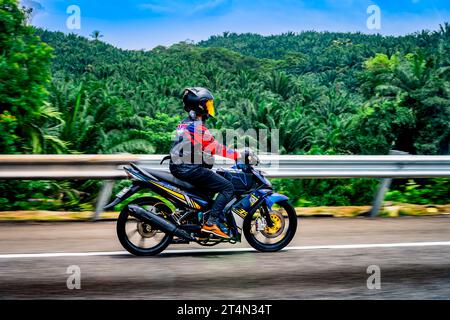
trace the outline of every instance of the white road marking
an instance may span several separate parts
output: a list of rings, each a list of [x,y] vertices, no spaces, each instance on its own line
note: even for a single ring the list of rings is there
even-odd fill
[[[10,259],[31,258],[48,258],[71,257],[78,257],[101,256],[109,256],[122,255],[126,255],[129,253],[125,251],[117,251],[113,252],[95,252],[73,253],[43,253],[21,254],[0,254],[0,259]]]
[[[322,250],[327,249],[331,250],[336,249],[360,249],[383,248],[412,247],[444,246],[450,246],[450,241],[443,241],[439,242],[417,242],[399,243],[377,244],[363,244],[341,245],[327,245],[305,246],[294,246],[283,249],[283,251],[300,250]],[[43,253],[21,254],[0,254],[0,259],[43,258],[77,257],[104,256],[131,255],[125,251],[112,251],[110,252],[95,252],[73,253]],[[169,254],[181,254],[204,253],[208,253],[213,254],[218,253],[249,252],[257,251],[252,248],[224,248],[222,249],[183,249],[167,250],[162,253]]]

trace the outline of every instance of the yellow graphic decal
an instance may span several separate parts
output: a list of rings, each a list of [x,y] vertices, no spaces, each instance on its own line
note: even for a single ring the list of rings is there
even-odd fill
[[[195,203],[194,204],[194,208],[197,209],[201,209],[201,206],[199,204]]]
[[[189,195],[185,195],[185,198],[190,207],[193,207],[194,209],[194,201],[189,197],[187,196]]]
[[[185,200],[183,201],[186,202],[184,195],[180,193],[176,192],[161,185],[152,181],[150,182],[162,189],[173,195],[181,200]]]
[[[199,209],[202,207],[186,195],[176,192],[157,183],[152,181],[150,182],[162,189],[173,195],[184,202],[185,203],[192,207],[192,208]]]
[[[252,193],[250,200],[251,205],[253,206],[259,199],[258,197],[257,197],[253,194]]]
[[[185,196],[187,202],[192,208],[199,209],[202,207],[196,203],[196,202],[186,195]]]
[[[239,215],[240,217],[245,218],[247,214],[247,211],[241,208],[236,208],[238,209],[233,209],[233,212]]]

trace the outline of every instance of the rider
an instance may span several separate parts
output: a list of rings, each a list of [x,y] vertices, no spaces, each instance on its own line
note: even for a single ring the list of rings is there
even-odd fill
[[[216,154],[237,161],[242,155],[236,150],[230,149],[216,141],[213,136],[204,124],[205,120],[215,116],[214,102],[214,98],[210,91],[204,88],[198,87],[185,89],[183,97],[184,108],[190,115],[180,123],[177,128],[175,141],[170,153],[170,170],[173,175],[179,179],[186,181],[201,189],[207,189],[215,193],[219,193],[211,209],[210,214],[208,219],[202,227],[202,232],[213,234],[218,237],[226,239],[230,238],[228,230],[224,224],[225,220],[225,214],[223,211],[228,202],[232,199],[234,192],[233,183],[211,170],[214,162],[213,155]]]

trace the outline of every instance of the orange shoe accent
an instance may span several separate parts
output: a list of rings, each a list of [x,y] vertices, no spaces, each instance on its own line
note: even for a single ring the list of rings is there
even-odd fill
[[[204,224],[201,230],[203,232],[212,234],[218,237],[226,239],[230,239],[230,236],[225,233],[215,224],[211,226]]]

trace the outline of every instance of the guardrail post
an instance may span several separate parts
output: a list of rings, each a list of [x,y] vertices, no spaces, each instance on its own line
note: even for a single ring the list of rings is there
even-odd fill
[[[385,196],[392,182],[392,181],[391,177],[387,179],[381,179],[381,181],[378,187],[373,203],[373,205],[370,212],[370,216],[372,217],[376,217],[382,208]]]
[[[388,191],[393,180],[392,178],[384,178],[386,179],[381,179],[379,186],[378,186],[376,194],[374,199],[372,208],[370,212],[370,217],[376,217],[379,213],[383,205],[384,200],[387,192]],[[395,150],[391,150],[388,155],[409,155],[409,153],[401,151]]]
[[[106,180],[108,181],[104,181],[98,197],[95,211],[92,218],[95,221],[99,219],[104,207],[106,206],[111,196],[113,189],[114,185],[114,181],[110,180]]]

